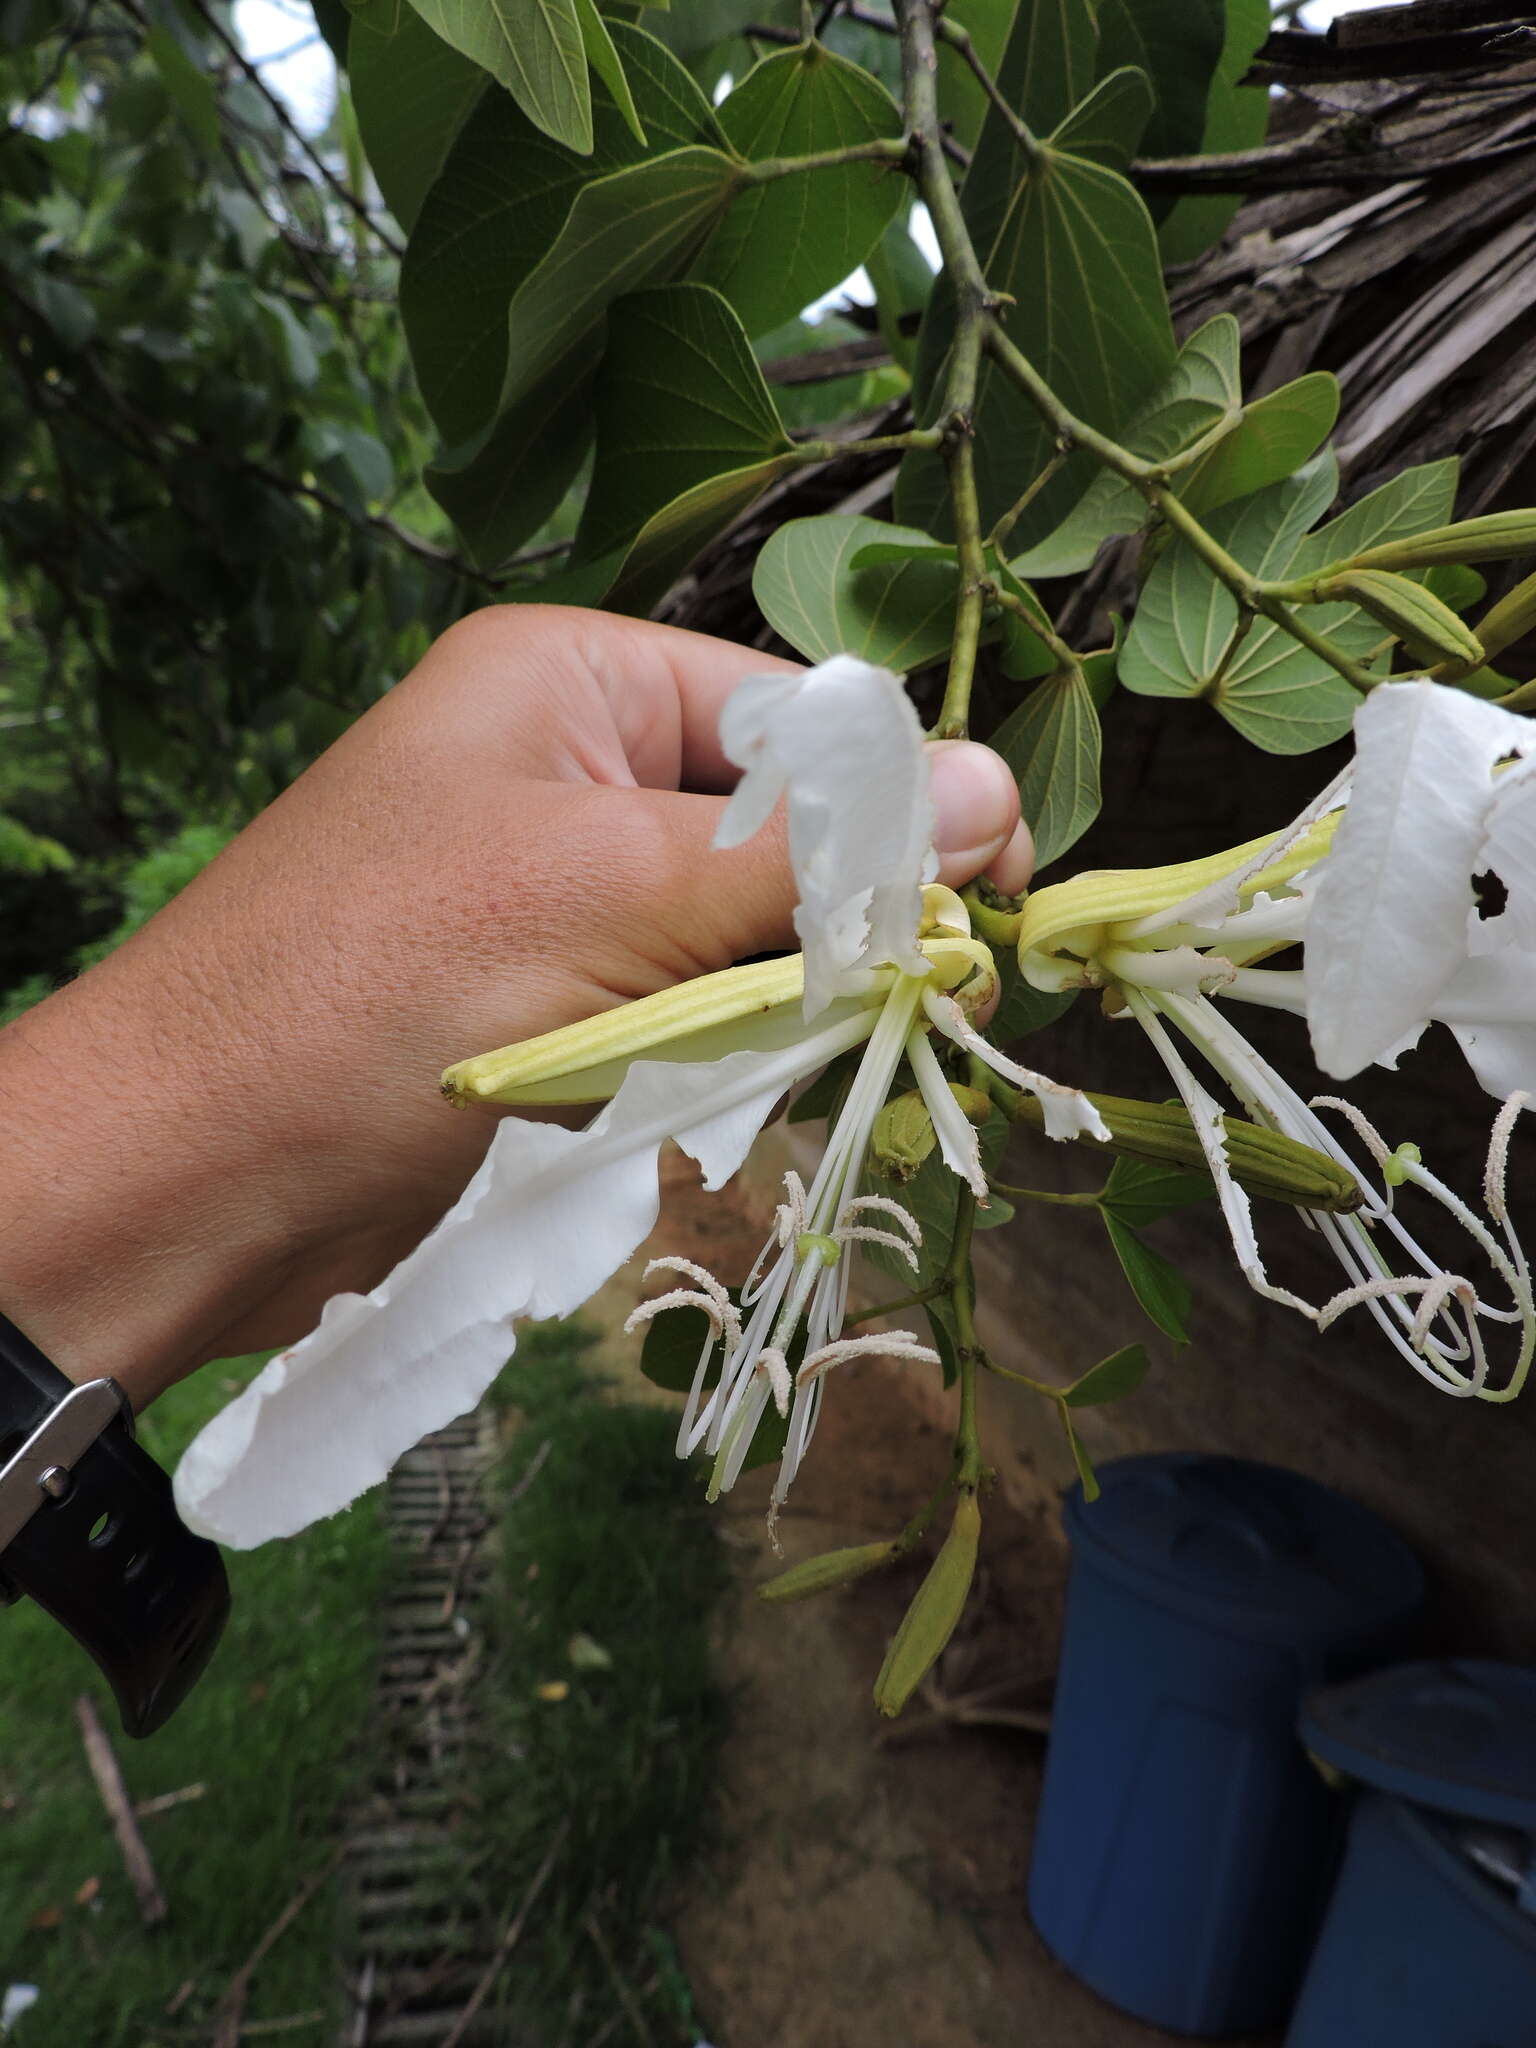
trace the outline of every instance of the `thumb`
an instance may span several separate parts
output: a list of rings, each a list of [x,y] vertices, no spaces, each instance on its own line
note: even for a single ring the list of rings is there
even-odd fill
[[[757,834],[738,846],[723,850],[712,843],[727,799],[654,790],[624,791],[627,832],[645,840],[644,850],[632,841],[622,868],[631,883],[625,897],[634,947],[661,961],[682,960],[677,973],[710,971],[752,955],[796,946],[793,918],[797,892],[789,861],[783,805]],[[987,870],[1004,890],[1014,892],[1027,886],[1033,862],[1030,835],[1020,819],[1017,787],[1005,762],[989,748],[969,741],[945,741],[929,748],[939,880],[958,888]]]

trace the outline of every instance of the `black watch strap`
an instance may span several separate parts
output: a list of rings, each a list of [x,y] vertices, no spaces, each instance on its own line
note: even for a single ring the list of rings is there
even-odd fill
[[[188,1531],[177,1514],[168,1474],[133,1441],[131,1409],[115,1383],[105,1378],[76,1387],[19,1331],[0,1315],[0,1600],[29,1595],[75,1636],[108,1678],[129,1736],[149,1735],[162,1725],[189,1693],[214,1651],[230,1607],[228,1583],[218,1547]]]

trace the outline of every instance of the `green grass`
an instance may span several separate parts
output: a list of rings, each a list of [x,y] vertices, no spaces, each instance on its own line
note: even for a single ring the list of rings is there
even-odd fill
[[[479,1694],[488,1738],[475,1770],[481,1837],[477,1885],[497,1931],[511,1920],[552,1844],[560,1845],[500,1991],[508,2039],[549,2048],[586,2048],[611,2020],[614,2046],[692,2044],[698,2037],[688,1985],[666,1931],[668,1907],[711,1832],[715,1762],[725,1723],[725,1700],[710,1668],[711,1613],[730,1575],[702,1497],[701,1478],[674,1458],[675,1416],[657,1408],[602,1400],[580,1360],[592,1340],[577,1329],[553,1326],[529,1333],[497,1392],[522,1418],[499,1480],[503,1510],[498,1588],[491,1608],[488,1677]],[[506,1504],[546,1443],[535,1481]]]
[[[8,2037],[8,2048],[141,2048],[203,2029],[228,1982],[305,1879],[330,1856],[334,1821],[359,1768],[357,1732],[370,1696],[386,1550],[377,1494],[291,1542],[228,1558],[235,1605],[225,1639],[200,1687],[164,1731],[138,1744],[121,1737],[109,1693],[82,1651],[30,1603],[0,1615],[5,1684],[0,1701],[0,1990],[15,1980],[38,1984],[42,1997]],[[201,1781],[206,1795],[141,1823],[171,1913],[167,1924],[145,1931],[84,1757],[71,1702],[89,1692],[113,1736],[131,1798],[141,1800]],[[314,1899],[257,1973],[247,2006],[253,2020],[322,2010],[326,2020],[276,2037],[293,2048],[334,2041],[339,2007],[333,1895],[329,1887]],[[142,1418],[141,1441],[168,1467],[194,1432],[262,1362],[218,1363],[169,1393]],[[189,1979],[193,1988],[170,2019],[165,2008]],[[100,1882],[93,1902],[75,1903],[92,1879]]]

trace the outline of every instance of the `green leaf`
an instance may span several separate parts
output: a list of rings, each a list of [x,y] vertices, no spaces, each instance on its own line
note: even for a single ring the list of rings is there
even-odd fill
[[[1150,80],[1156,106],[1140,143],[1140,153],[1153,158],[1199,153],[1207,119],[1207,100],[1223,54],[1227,28],[1225,0],[1100,0],[1098,15],[1098,69],[1104,75],[1123,65],[1137,66]]]
[[[1229,419],[1235,430],[1242,415],[1238,324],[1230,314],[1219,314],[1199,328],[1183,345],[1169,375],[1123,431],[1122,442],[1133,453],[1155,462],[1168,461]],[[1105,539],[1137,532],[1151,517],[1147,501],[1132,485],[1108,469],[1100,469],[1066,521],[1010,565],[1019,577],[1072,575],[1086,568]],[[1225,446],[1230,434],[1213,451],[1213,456]]]
[[[874,247],[904,196],[903,180],[889,165],[862,163],[787,176],[747,189],[737,198],[692,274],[724,293],[753,335],[770,331],[848,275]],[[902,117],[879,81],[816,41],[769,55],[754,67],[718,109],[718,119],[733,149],[748,162],[802,155],[900,135]]]
[[[1163,551],[1144,587],[1121,658],[1120,678],[1127,688],[1146,695],[1181,696],[1209,694],[1223,715],[1270,751],[1305,751],[1348,729],[1356,699],[1355,692],[1329,668],[1285,635],[1284,647],[1270,644],[1279,629],[1256,619],[1240,642],[1237,601],[1182,537]],[[1337,464],[1326,452],[1292,477],[1218,511],[1208,522],[1209,533],[1243,566],[1255,574],[1277,579],[1287,574],[1309,526],[1330,503],[1337,488]],[[1308,608],[1310,621],[1325,629],[1353,607]],[[1264,665],[1251,666],[1255,641],[1265,647]],[[1293,647],[1306,661],[1291,665]]]
[[[694,145],[637,163],[583,185],[553,246],[516,291],[508,311],[509,346],[501,397],[502,411],[534,392],[571,352],[579,350],[598,331],[611,303],[626,293],[677,274],[691,259],[723,214],[740,181],[739,167],[717,149]]]
[[[1234,653],[1214,702],[1224,718],[1254,743],[1274,752],[1302,752],[1345,735],[1360,701],[1352,687],[1272,622],[1260,618]],[[1426,530],[1449,517],[1454,501],[1457,465],[1453,457],[1402,472],[1318,531],[1301,536],[1283,566],[1265,567],[1263,574],[1305,576],[1365,547]],[[1385,675],[1391,668],[1392,652],[1374,655],[1385,636],[1381,625],[1358,607],[1341,603],[1304,608],[1307,622],[1350,657]]]
[[[1314,455],[1326,439],[1338,417],[1339,395],[1337,381],[1329,372],[1312,372],[1251,402],[1243,411],[1239,425],[1176,481],[1177,496],[1200,517],[1230,501],[1244,497],[1293,473]]]
[[[1002,991],[998,1006],[987,1028],[987,1036],[995,1043],[1005,1047],[1056,1021],[1071,1006],[1078,992],[1049,993],[1034,989],[1019,972],[1016,959],[1010,955],[997,959]]]
[[[580,154],[591,151],[593,136],[588,60],[575,0],[409,0],[427,24],[447,42],[501,83],[539,131]]]
[[[610,94],[600,85],[593,99],[593,150],[583,159],[547,140],[504,93],[488,91],[463,124],[420,208],[401,273],[400,302],[418,382],[446,443],[453,448],[484,430],[500,404],[508,350],[507,311],[514,294],[552,249],[582,188],[589,180],[640,160],[641,148]],[[708,104],[676,59],[649,36],[616,22],[611,29],[651,143],[658,149],[676,148],[718,136]]]
[[[969,65],[949,43],[941,42],[938,49],[938,97],[946,127],[963,148],[973,152],[992,103]],[[977,57],[993,79],[1000,73],[1019,0],[949,0],[944,16],[967,30]]]
[[[1098,712],[1084,674],[1077,670],[1051,677],[1039,684],[991,738],[990,744],[1008,764],[1019,785],[1022,814],[1034,833],[1037,863],[1042,868],[1068,850],[1090,826],[1100,809],[1101,730]]]
[[[1064,1401],[1057,1405],[1069,1447],[1082,1487],[1085,1501],[1091,1504],[1100,1497],[1101,1489],[1089,1457],[1077,1434],[1069,1408]]]
[[[32,875],[71,869],[75,864],[74,856],[59,842],[33,831],[15,818],[0,813],[0,874],[9,871]]]
[[[432,496],[454,521],[476,563],[489,571],[498,568],[514,549],[554,513],[577,476],[591,439],[590,381],[600,356],[600,334],[592,333],[583,349],[568,355],[555,376],[497,420],[488,434],[473,444],[472,459],[455,464],[451,456],[428,468],[425,479]],[[606,582],[600,575],[582,597],[565,597],[566,602],[597,603]]]
[[[585,54],[592,71],[603,81],[631,131],[642,146],[646,145],[647,137],[632,95],[622,61],[595,0],[576,0],[576,10]]]
[[[402,0],[375,1],[353,13],[348,43],[348,77],[361,138],[379,188],[396,220],[409,233],[458,133],[489,86],[485,71],[443,40]]]
[[[1129,1284],[1147,1315],[1177,1345],[1189,1342],[1185,1321],[1192,1303],[1191,1292],[1181,1273],[1166,1259],[1146,1245],[1134,1231],[1110,1210],[1100,1209],[1105,1227]]]
[[[851,563],[862,548],[883,541],[922,551],[932,547],[928,535],[861,516],[829,515],[790,521],[775,532],[759,554],[753,577],[754,597],[775,631],[806,657],[816,662],[842,650],[901,672],[916,669],[942,656],[950,646],[958,577],[952,561],[915,559],[855,570]]]
[[[1115,1161],[1101,1198],[1101,1206],[1130,1228],[1139,1229],[1189,1204],[1214,1197],[1214,1185],[1208,1173],[1123,1156]]]
[[[1174,366],[1176,352],[1152,223],[1141,199],[1117,172],[1066,147],[1075,134],[1097,151],[1109,143],[1099,121],[1110,116],[1132,73],[1105,82],[1050,141],[1042,162],[1000,195],[977,184],[974,164],[961,196],[972,229],[995,222],[995,232],[977,238],[989,284],[1014,300],[1003,317],[1004,329],[1071,411],[1104,431],[1115,432],[1131,420]],[[976,463],[983,526],[1000,519],[1055,455],[1053,432],[1032,405],[988,359],[978,381]],[[912,451],[903,462],[897,489],[897,514],[910,524],[947,528],[942,465],[925,451]],[[1092,482],[1097,465],[1078,455],[1038,494],[1020,522],[1019,541],[1025,547],[1060,524]],[[919,399],[926,415],[942,382],[943,358],[953,331],[953,293],[936,291],[919,352]]]
[[[149,28],[143,43],[187,128],[208,156],[216,156],[221,149],[222,133],[217,95],[211,76],[193,60],[170,29],[158,26]]]
[[[1133,1343],[1118,1350],[1099,1362],[1063,1392],[1060,1399],[1069,1407],[1104,1405],[1124,1398],[1138,1390],[1150,1370],[1150,1360],[1143,1343]]]
[[[1145,71],[1132,66],[1119,68],[1100,78],[1086,98],[1068,114],[1051,138],[1051,149],[1120,173],[1128,169],[1154,107],[1153,88]]]
[[[902,219],[890,222],[875,248],[867,256],[864,263],[874,291],[880,334],[895,362],[910,375],[916,359],[915,324],[932,295],[934,275]]]
[[[1269,0],[1226,0],[1226,32],[1221,56],[1207,101],[1205,125],[1199,154],[1236,152],[1256,147],[1264,141],[1269,115],[1269,90],[1266,84],[1246,85],[1242,83],[1272,26]],[[1242,194],[1190,194],[1178,199],[1160,226],[1159,240],[1164,262],[1169,265],[1190,263],[1221,236],[1240,204]]]
[[[577,559],[597,557],[631,541],[654,515],[708,482],[721,485],[723,504],[741,493],[725,480],[760,471],[766,483],[790,446],[740,321],[717,291],[683,282],[631,294],[616,305],[593,400],[598,432],[594,472],[575,546]]]

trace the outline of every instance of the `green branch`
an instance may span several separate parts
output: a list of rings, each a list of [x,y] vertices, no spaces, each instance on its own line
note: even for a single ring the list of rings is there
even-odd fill
[[[946,274],[955,293],[957,325],[939,411],[952,423],[943,447],[954,520],[959,571],[959,591],[945,692],[934,737],[963,737],[967,735],[969,705],[984,608],[986,571],[974,461],[974,411],[984,335],[994,307],[945,159],[936,90],[935,10],[931,0],[905,0],[900,20],[905,109],[917,183],[934,228]]]

